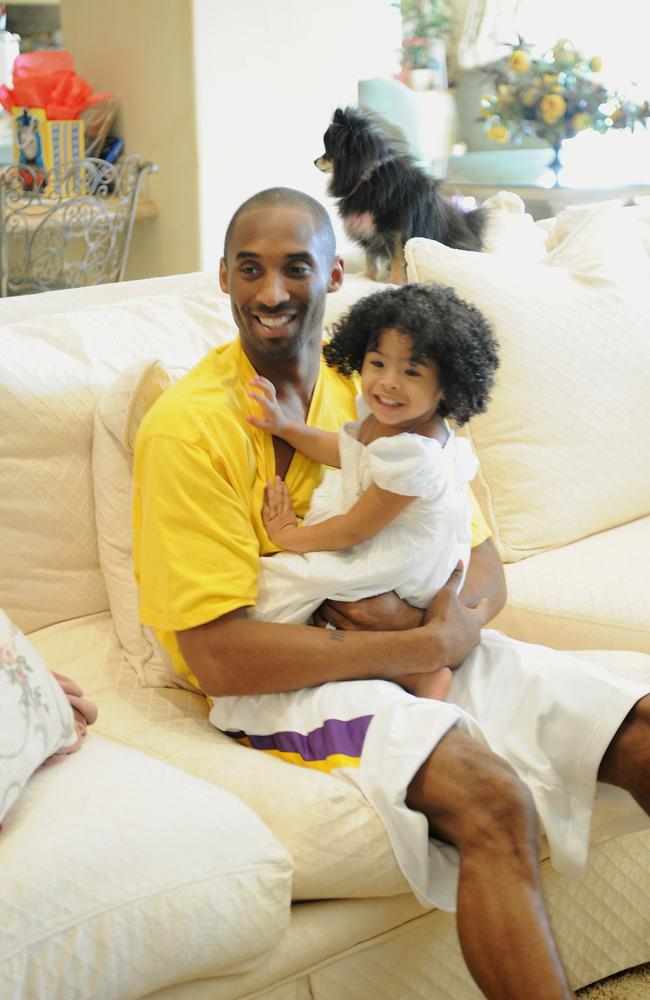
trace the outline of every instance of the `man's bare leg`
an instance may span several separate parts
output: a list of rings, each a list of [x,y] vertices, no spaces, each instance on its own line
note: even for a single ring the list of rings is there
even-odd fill
[[[456,846],[461,858],[457,913],[458,932],[465,961],[478,986],[489,1000],[564,1000],[573,996],[553,935],[542,893],[539,865],[539,832],[532,796],[507,763],[458,729],[450,730],[412,780],[407,797],[407,804],[427,816],[432,835]]]
[[[650,694],[638,701],[626,718],[613,739],[604,756],[598,774],[599,780],[621,787],[629,791],[646,813],[650,816]]]

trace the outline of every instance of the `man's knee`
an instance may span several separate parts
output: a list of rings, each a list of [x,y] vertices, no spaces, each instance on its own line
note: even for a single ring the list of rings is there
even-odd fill
[[[462,849],[475,847],[485,850],[526,842],[536,848],[538,839],[538,823],[532,795],[507,762],[460,730],[454,729],[446,735],[420,770],[409,788],[406,804],[426,814],[433,835]]]

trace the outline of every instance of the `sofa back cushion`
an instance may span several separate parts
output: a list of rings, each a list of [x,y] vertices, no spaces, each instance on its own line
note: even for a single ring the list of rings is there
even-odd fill
[[[500,347],[501,365],[488,411],[472,420],[468,431],[480,462],[480,474],[473,484],[504,561],[514,561],[650,514],[650,458],[646,432],[650,424],[650,265],[636,223],[623,209],[591,211],[541,262],[453,250],[435,242],[414,238],[406,246],[407,273],[410,281],[433,281],[454,287],[460,296],[478,307],[493,324]]]
[[[234,327],[227,298],[218,291],[215,276],[199,276],[192,295],[159,295],[6,325],[1,331],[0,374],[0,545],[4,566],[0,579],[0,604],[24,631],[28,632],[52,623],[109,608],[98,557],[90,457],[95,405],[105,386],[134,361],[156,355],[171,365],[191,366],[213,345],[233,336]]]

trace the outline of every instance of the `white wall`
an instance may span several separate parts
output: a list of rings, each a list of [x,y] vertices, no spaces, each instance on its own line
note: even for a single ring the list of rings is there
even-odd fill
[[[212,267],[221,253],[224,231],[233,211],[245,198],[265,187],[280,185],[298,188],[329,204],[325,192],[326,178],[312,163],[323,152],[322,136],[337,105],[356,103],[359,78],[390,73],[397,60],[396,51],[400,43],[399,15],[391,8],[389,0],[253,0],[240,4],[194,0],[194,40],[201,216],[201,259],[203,267]]]
[[[109,5],[87,0],[60,0],[64,45],[72,53],[76,67],[96,89],[114,88],[122,95],[117,130],[126,140],[129,149],[157,162],[160,172],[149,184],[160,214],[156,221],[137,223],[126,277],[179,273],[217,265],[228,220],[240,202],[256,191],[275,184],[299,188],[325,201],[326,178],[312,164],[322,150],[322,135],[337,104],[356,103],[358,78],[388,74],[395,68],[400,40],[399,16],[387,0],[252,0],[113,0]]]

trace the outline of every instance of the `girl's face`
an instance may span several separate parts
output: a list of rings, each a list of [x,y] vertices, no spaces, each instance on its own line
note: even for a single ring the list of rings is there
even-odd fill
[[[366,351],[361,370],[361,382],[363,398],[377,420],[397,430],[407,430],[426,421],[436,413],[443,394],[439,384],[437,366],[432,359],[424,358],[417,362],[413,358],[413,343],[410,337],[391,328],[381,331],[376,349]]]

